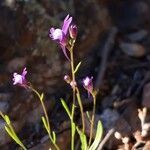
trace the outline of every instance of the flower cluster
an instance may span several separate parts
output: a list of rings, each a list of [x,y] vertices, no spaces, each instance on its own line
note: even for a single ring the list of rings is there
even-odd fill
[[[66,49],[69,43],[69,41],[68,37],[72,37],[70,38],[75,39],[77,35],[77,29],[76,25],[72,25],[71,22],[72,24],[72,16],[71,18],[68,14],[66,17],[66,19],[65,17],[61,30],[60,28],[56,28],[56,30],[54,27],[50,28],[49,33],[49,37],[53,40],[58,42],[63,51],[63,52],[67,59],[69,59],[67,55]],[[68,31],[69,29],[69,33],[68,35]]]

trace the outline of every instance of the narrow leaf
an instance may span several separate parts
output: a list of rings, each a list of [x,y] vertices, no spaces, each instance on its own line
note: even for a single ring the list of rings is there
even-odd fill
[[[5,129],[11,138],[15,141],[16,141],[16,139],[13,135],[13,134],[10,129],[9,127],[5,126]]]
[[[86,114],[89,121],[91,124],[91,119],[90,115],[88,111],[86,111]]]
[[[87,150],[87,141],[86,136],[82,131],[81,132],[77,126],[76,128],[78,133],[80,137],[82,147],[80,148],[83,150]]]
[[[71,120],[71,114],[67,105],[65,101],[61,98],[61,102],[69,117]]]
[[[71,127],[72,125],[72,136],[74,137],[76,129],[75,123],[72,122]]]
[[[44,126],[48,133],[49,133],[48,125],[47,124],[46,120],[44,116],[40,117],[42,118],[42,123],[43,121]]]
[[[10,120],[8,116],[6,114],[4,118],[7,124],[10,125]]]
[[[52,131],[52,134],[54,143],[56,143],[56,135],[54,131]]]
[[[79,62],[75,69],[73,73],[75,74],[78,70],[81,64],[81,62]]]
[[[98,146],[101,140],[103,132],[103,129],[101,121],[98,121],[97,129],[95,139],[93,143],[89,149],[90,150],[96,150],[96,149]]]
[[[40,100],[43,101],[44,97],[44,96],[43,92],[40,96]]]
[[[16,143],[22,147],[25,147],[23,145],[16,135],[17,134],[13,134],[13,133],[9,127],[5,126],[5,129],[9,135]]]

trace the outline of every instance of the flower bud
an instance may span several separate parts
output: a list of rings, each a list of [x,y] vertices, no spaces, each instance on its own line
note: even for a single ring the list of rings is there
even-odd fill
[[[87,93],[91,93],[92,95],[93,89],[93,80],[92,82],[93,78],[94,77],[88,78],[90,77],[85,77],[87,78],[83,79],[83,87],[89,92]]]
[[[77,26],[75,25],[71,25],[69,29],[69,33],[71,38],[74,39],[76,39],[77,35]]]
[[[64,79],[69,85],[71,83],[71,79],[70,79],[69,75],[65,75],[64,78]]]

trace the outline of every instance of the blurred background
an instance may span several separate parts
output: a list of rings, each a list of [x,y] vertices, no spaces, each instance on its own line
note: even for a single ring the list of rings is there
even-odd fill
[[[137,110],[137,107],[146,106],[150,107],[150,101],[143,99],[143,94],[144,84],[141,85],[150,68],[150,38],[149,34],[150,28],[150,0],[1,0],[0,3],[0,92],[0,110],[9,115],[16,130],[23,141],[28,148],[34,150],[44,149],[46,150],[50,147],[45,130],[41,122],[41,116],[43,112],[37,97],[29,91],[17,86],[13,86],[12,82],[13,72],[21,73],[23,68],[26,67],[28,71],[27,78],[34,86],[38,90],[45,93],[45,101],[52,127],[58,135],[58,141],[63,150],[69,150],[69,144],[70,126],[68,118],[60,103],[60,97],[64,98],[70,105],[71,89],[63,80],[64,74],[70,74],[70,68],[68,60],[64,56],[61,50],[55,42],[51,41],[48,35],[50,27],[59,27],[68,13],[73,17],[73,22],[78,26],[78,35],[74,51],[75,63],[82,61],[81,66],[77,75],[77,80],[82,92],[82,96],[85,109],[91,111],[92,100],[88,99],[86,91],[82,88],[82,79],[86,76],[94,76],[94,87],[99,90],[97,101],[97,116],[106,123],[104,126],[107,132],[116,121],[128,105],[122,104],[122,100],[138,97],[137,104],[132,110]],[[11,141],[4,130],[4,122],[0,118],[0,149],[5,150],[14,150],[19,147]],[[114,141],[111,146],[106,146],[107,149],[111,149],[118,147],[118,143]],[[128,127],[132,127],[135,131],[138,127],[133,124]],[[127,128],[123,121],[123,129]],[[76,121],[80,123],[80,118]],[[130,125],[130,120],[126,120]]]

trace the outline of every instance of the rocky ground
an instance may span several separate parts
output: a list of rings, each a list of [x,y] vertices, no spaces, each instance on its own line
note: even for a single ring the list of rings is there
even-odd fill
[[[70,72],[69,64],[62,52],[56,44],[49,39],[48,34],[49,29],[52,25],[58,27],[68,13],[73,16],[74,20],[78,27],[78,36],[74,52],[76,63],[82,60],[82,64],[77,75],[77,79],[81,87],[84,110],[91,111],[92,100],[88,99],[87,94],[82,87],[82,78],[88,75],[94,77],[94,82],[95,88],[99,90],[97,98],[96,120],[102,120],[105,132],[103,136],[104,139],[99,146],[99,149],[116,150],[114,149],[128,150],[126,149],[146,150],[150,150],[150,136],[149,132],[150,126],[150,50],[150,21],[149,17],[150,11],[150,4],[149,0],[128,0],[124,1],[118,0],[100,0],[102,1],[94,0],[55,0],[4,0],[0,2],[0,48],[1,52],[0,59],[0,110],[9,115],[16,130],[27,147],[32,150],[37,150],[41,149],[46,150],[50,147],[46,133],[41,121],[41,116],[43,112],[39,102],[35,95],[29,91],[12,85],[12,76],[13,72],[21,72],[23,67],[27,66],[28,72],[27,79],[40,91],[45,93],[45,101],[52,126],[57,134],[59,144],[62,150],[69,150],[70,139],[65,137],[70,136],[70,124],[67,116],[60,103],[60,98],[63,97],[70,104],[71,90],[63,80],[63,76]],[[0,118],[0,149],[5,150],[14,150],[19,147],[9,138],[4,130],[4,122]],[[77,144],[76,150],[80,149]],[[81,122],[78,118],[77,122]],[[77,139],[76,143],[80,143]]]

